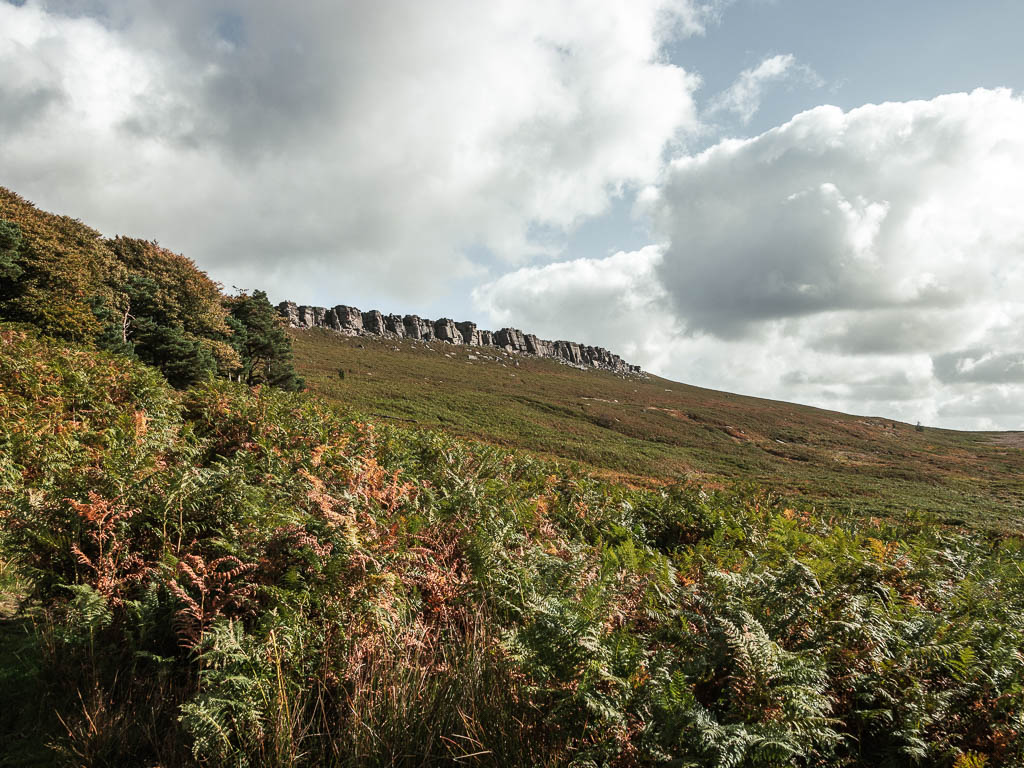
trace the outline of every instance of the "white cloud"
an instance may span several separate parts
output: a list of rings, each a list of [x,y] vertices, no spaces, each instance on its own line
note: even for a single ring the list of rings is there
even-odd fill
[[[315,2],[297,8],[275,2],[93,2],[82,16],[78,4],[30,2],[22,6],[0,3],[0,128],[0,181],[48,208],[74,214],[106,231],[156,237],[231,283],[268,286],[276,296],[327,302],[385,293],[409,305],[480,269],[466,254],[484,248],[511,262],[545,250],[528,236],[532,229],[562,232],[601,212],[622,189],[651,183],[662,168],[664,149],[696,126],[694,76],[667,62],[661,48],[674,35],[700,33],[722,5],[684,0],[528,1],[495,5],[456,0],[429,3]]]
[[[674,160],[658,187],[646,191],[641,205],[653,219],[656,234],[667,243],[656,259],[638,259],[624,302],[597,291],[581,276],[600,269],[619,276],[625,256],[520,271],[482,291],[492,315],[527,326],[544,321],[557,336],[552,305],[571,294],[575,325],[593,327],[592,336],[627,343],[619,327],[636,334],[635,360],[660,373],[705,386],[806,402],[831,408],[956,427],[1022,427],[1024,391],[1024,225],[1018,202],[1024,198],[1024,101],[1007,90],[978,91],[925,101],[871,105],[847,112],[821,106],[753,139],[724,141],[702,153]]]
[[[509,273],[478,288],[473,298],[495,325],[511,323],[539,333],[602,344],[652,369],[699,384],[950,426],[1020,426],[1024,389],[1024,101],[1002,89],[849,110],[821,106],[753,139],[724,141],[664,166],[666,147],[676,153],[701,126],[692,100],[699,78],[668,62],[664,47],[673,35],[699,34],[728,3],[687,0],[532,0],[498,5],[449,0],[432,3],[314,2],[296,9],[269,0],[95,1],[88,4],[31,0],[20,7],[0,1],[0,182],[52,210],[70,213],[107,231],[154,237],[190,256],[229,284],[267,287],[275,297],[322,303],[386,296],[406,312],[494,267],[480,252],[496,253]],[[645,187],[642,203],[662,247],[544,266],[530,266],[529,257],[549,252],[548,238],[602,213],[622,191]],[[756,109],[765,84],[808,72],[789,56],[777,56],[744,73],[713,109],[744,119]]]
[[[796,77],[814,86],[819,86],[823,84],[819,76],[808,67],[797,63],[795,56],[791,54],[778,54],[765,59],[756,67],[743,70],[732,85],[711,99],[708,109],[708,114],[733,113],[743,125],[748,124],[759,109],[765,88],[771,83]]]
[[[723,142],[698,155],[675,160],[647,205],[658,231],[672,242],[660,275],[690,327],[722,336],[744,335],[752,324],[838,311],[879,312],[885,310],[924,312],[977,306],[1002,296],[1011,299],[1024,278],[1021,260],[1024,224],[1014,202],[1024,191],[1024,102],[1007,91],[977,91],[924,101],[870,105],[844,113],[835,107],[818,107],[754,139]]]
[[[580,259],[541,266],[520,268],[478,288],[473,293],[474,304],[494,328],[518,324],[543,338],[564,339],[606,347],[632,361],[643,360],[647,366],[666,365],[670,360],[661,358],[681,330],[674,325],[666,295],[654,273],[664,257],[659,246],[649,246],[634,252],[619,252],[601,259]]]

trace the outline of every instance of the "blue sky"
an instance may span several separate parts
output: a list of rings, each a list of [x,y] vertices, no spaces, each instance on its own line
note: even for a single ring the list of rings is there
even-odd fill
[[[481,4],[469,0],[312,2],[288,7],[272,0],[0,1],[0,182],[48,208],[81,218],[104,231],[152,238],[187,255],[226,286],[265,287],[273,298],[477,320],[483,327],[517,326],[550,338],[573,338],[611,348],[650,371],[691,383],[862,413],[960,428],[1024,428],[1024,128],[1024,58],[1019,52],[1024,6],[1018,2],[833,2],[826,0],[527,0]]]
[[[823,89],[788,87],[773,90],[749,129],[759,133],[787,120],[794,114],[826,102],[848,109],[869,103],[926,99],[945,93],[1003,86],[1020,89],[1024,73],[1020,31],[1024,23],[1024,5],[1014,0],[984,0],[968,3],[951,0],[864,0],[854,3],[835,0],[740,0],[724,10],[721,23],[708,29],[707,34],[674,46],[672,61],[703,74],[706,95],[728,87],[740,69],[752,67],[771,54],[790,53],[819,74],[825,82]]]
[[[777,54],[790,54],[820,77],[820,83],[799,79],[768,85],[758,111],[747,125],[725,121],[720,129],[694,141],[692,149],[702,149],[725,136],[751,137],[788,121],[793,115],[828,102],[848,110],[869,103],[930,99],[941,94],[1002,87],[1024,90],[1024,57],[1021,31],[1024,27],[1024,4],[1015,0],[988,0],[972,4],[948,0],[895,2],[876,0],[849,3],[836,0],[738,0],[722,9],[720,22],[708,26],[706,33],[669,45],[666,51],[672,62],[701,76],[702,84],[695,98],[702,107],[733,83],[740,73]],[[642,247],[650,239],[646,228],[631,217],[632,195],[617,201],[606,215],[584,223],[568,240],[567,253],[574,257]]]

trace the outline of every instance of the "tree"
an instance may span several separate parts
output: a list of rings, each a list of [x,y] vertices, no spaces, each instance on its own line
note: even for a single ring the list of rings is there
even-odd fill
[[[264,383],[283,389],[297,391],[304,387],[304,382],[296,374],[292,360],[291,345],[280,318],[263,291],[256,290],[251,295],[244,291],[237,296],[226,300],[230,314],[228,322],[233,331],[230,342],[243,363],[238,379],[251,386]]]
[[[17,263],[18,250],[22,240],[21,229],[14,223],[0,218],[0,279],[11,281],[15,280],[24,272]]]
[[[171,384],[179,388],[184,388],[215,376],[217,369],[217,364],[212,353],[198,339],[177,327],[160,325],[148,318],[143,318],[137,322],[137,338],[142,342],[136,346],[136,351],[140,359],[160,369]]]
[[[188,258],[161,247],[157,243],[133,238],[119,237],[105,241],[107,246],[127,272],[122,288],[128,301],[111,320],[114,332],[127,340],[133,326],[143,317],[150,317],[161,325],[179,329],[186,339],[196,340],[203,348],[202,358],[213,357],[218,375],[229,377],[237,374],[241,365],[230,341],[232,331],[227,322],[228,314],[219,285],[213,281]],[[140,296],[137,289],[145,284],[144,295]]]
[[[123,270],[103,243],[100,234],[76,220],[43,212],[7,189],[0,188],[0,318],[35,325],[47,336],[91,344],[102,331],[102,324],[93,311],[94,307],[112,307],[116,305],[116,284],[123,274]]]
[[[170,383],[176,387],[183,388],[213,376],[217,373],[217,361],[205,341],[185,329],[180,322],[175,322],[164,310],[158,298],[159,286],[152,278],[133,275],[128,280],[125,289],[131,311],[125,332],[125,339],[139,359],[160,369]]]

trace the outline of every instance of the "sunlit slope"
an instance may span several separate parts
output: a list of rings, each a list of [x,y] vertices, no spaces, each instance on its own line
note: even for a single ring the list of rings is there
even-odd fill
[[[913,425],[702,389],[654,377],[624,379],[606,372],[577,370],[555,362],[466,347],[341,336],[325,331],[292,331],[297,366],[313,390],[357,410],[579,462],[600,470],[656,482],[693,479],[706,483],[750,482],[838,507],[870,513],[901,514],[918,511],[936,512],[946,519],[1020,529],[1024,502],[1024,455],[1014,433],[970,433],[929,428],[919,431]]]

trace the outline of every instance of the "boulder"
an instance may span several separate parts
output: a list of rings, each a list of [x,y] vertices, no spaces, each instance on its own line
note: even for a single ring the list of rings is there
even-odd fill
[[[347,330],[363,330],[362,314],[358,308],[352,307],[345,305],[337,305],[334,308],[340,327]]]
[[[442,318],[434,321],[434,335],[436,339],[454,344],[463,344],[463,338],[461,333],[451,319],[446,318]]]
[[[383,336],[387,331],[382,313],[376,310],[371,310],[362,313],[361,318],[364,331],[371,334]]]

